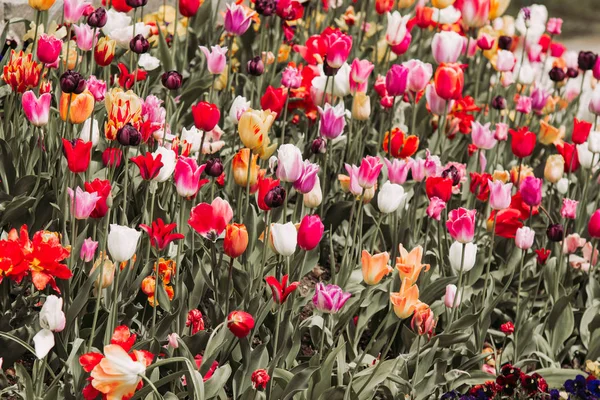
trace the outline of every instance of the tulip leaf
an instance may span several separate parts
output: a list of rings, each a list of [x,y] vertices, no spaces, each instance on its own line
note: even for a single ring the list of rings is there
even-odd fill
[[[25,399],[35,399],[34,392],[34,387],[33,382],[31,377],[25,368],[22,363],[15,363],[16,374],[19,379],[19,383],[24,386],[25,394]]]
[[[554,353],[556,355],[566,339],[571,335],[574,327],[574,318],[573,311],[570,304],[571,298],[570,296],[564,296],[557,301],[553,307],[548,319],[548,325],[549,329],[551,346]]]
[[[291,371],[293,375],[291,379],[288,383],[280,397],[277,397],[286,400],[290,400],[294,398],[295,394],[308,388],[308,383],[311,377],[314,373],[321,368],[318,366],[309,366],[305,363],[300,365],[296,367]]]
[[[223,366],[220,366],[216,369],[211,378],[204,382],[205,398],[209,399],[217,395],[218,392],[223,389],[232,372],[231,367],[228,363]]]
[[[82,286],[77,290],[78,294],[73,301],[66,314],[66,321],[67,319],[66,329],[67,333],[69,331],[81,312],[88,303],[90,291],[94,283],[98,278],[100,268],[96,268],[96,270],[92,273],[90,275]]]
[[[161,29],[158,29],[159,43],[158,42],[159,58],[165,72],[173,70],[173,62],[171,52],[167,44]]]

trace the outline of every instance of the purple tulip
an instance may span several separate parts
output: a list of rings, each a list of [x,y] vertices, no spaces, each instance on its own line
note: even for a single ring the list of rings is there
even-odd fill
[[[351,293],[343,291],[339,286],[330,284],[326,286],[322,283],[318,283],[315,288],[315,294],[313,298],[313,304],[317,310],[323,313],[337,313],[344,305],[352,295]]]

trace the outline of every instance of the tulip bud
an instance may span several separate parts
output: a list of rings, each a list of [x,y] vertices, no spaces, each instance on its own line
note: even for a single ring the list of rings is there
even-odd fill
[[[546,161],[544,172],[544,178],[549,182],[555,184],[559,182],[563,175],[564,171],[564,160],[562,156],[558,154],[554,154],[549,156]]]
[[[441,173],[442,178],[448,178],[452,180],[452,186],[457,186],[460,182],[460,173],[457,168],[453,165],[450,166]]]
[[[261,15],[266,16],[270,16],[274,14],[276,10],[277,5],[277,1],[273,0],[256,0],[255,5],[256,12]]]
[[[509,321],[510,322],[508,322],[501,324],[500,328],[501,332],[508,336],[514,333],[515,328],[513,323]]]
[[[122,153],[121,149],[113,147],[113,148],[109,147],[104,150],[102,155],[102,159],[104,167],[116,168],[120,166],[122,157]]]
[[[498,110],[502,110],[506,109],[507,105],[506,99],[502,96],[499,95],[499,96],[494,97],[491,104],[494,109]]]
[[[253,388],[257,390],[265,390],[270,379],[267,369],[258,369],[253,372],[251,376],[251,380]],[[260,0],[257,0],[257,4],[258,4]]]
[[[498,40],[498,48],[502,50],[510,50],[513,41],[512,37],[508,36],[500,36]]]
[[[113,282],[114,278],[115,269],[116,267],[114,263],[109,259],[107,255],[102,252],[100,252],[99,258],[95,261],[90,273],[91,276],[95,271],[98,267],[99,269],[102,264],[102,274],[94,283],[94,287],[104,289],[111,286]]]
[[[170,90],[176,90],[180,88],[182,84],[183,77],[179,72],[175,71],[169,71],[162,74],[161,80],[162,85],[166,88]]]
[[[85,262],[89,262],[93,259],[98,246],[98,242],[91,239],[92,238],[88,238],[86,239],[85,239],[82,245],[80,252],[80,259],[84,261]]]
[[[452,267],[455,271],[460,271],[462,265],[463,272],[468,272],[474,267],[476,259],[477,249],[477,245],[471,242],[462,244],[456,240],[451,246],[449,251],[449,255],[450,263]],[[464,259],[462,259],[462,254],[463,250],[462,246],[465,246],[464,253]]]
[[[215,177],[215,178],[220,176],[223,172],[224,168],[221,160],[218,156],[214,158],[210,159],[206,162],[206,167],[204,171],[208,176]]]
[[[578,69],[572,67],[567,69],[567,75],[569,78],[573,78],[573,79],[578,77],[579,73]]]
[[[114,57],[116,45],[116,41],[105,36],[99,39],[95,47],[94,52],[94,59],[97,64],[101,66],[106,66],[110,65]]]
[[[592,215],[588,224],[588,232],[592,238],[596,238],[596,239],[600,238],[600,210],[596,210]]]
[[[547,229],[546,233],[549,240],[553,242],[559,242],[563,240],[564,234],[564,230],[562,225],[558,223],[554,224],[550,224]]]
[[[72,93],[77,94],[81,94],[86,88],[86,81],[80,73],[70,70],[68,70],[62,74],[60,78],[60,83],[61,89],[63,93],[71,94]]]
[[[596,63],[598,57],[596,53],[589,51],[580,51],[578,56],[578,60],[577,60],[579,68],[584,71],[592,70],[594,67]]]
[[[87,23],[90,27],[95,28],[102,28],[106,25],[108,18],[106,10],[102,7],[98,7],[88,16]]]
[[[261,76],[264,72],[265,67],[261,57],[260,56],[256,56],[247,62],[247,71],[250,75],[255,76]]]
[[[311,146],[311,152],[314,154],[325,154],[327,149],[327,147],[326,140],[322,137],[317,137],[313,142]]]
[[[535,231],[528,227],[522,227],[517,229],[515,237],[515,243],[517,247],[523,250],[527,250],[532,247],[535,236]]]
[[[303,199],[303,203],[305,207],[313,209],[318,207],[321,203],[323,197],[319,179],[317,175],[316,182],[312,190],[308,193],[304,194]]]
[[[156,286],[156,280],[154,276],[146,276],[148,277],[144,278],[141,284],[141,288],[142,292],[148,296],[154,296],[154,294]]]
[[[358,121],[365,121],[369,119],[371,112],[370,97],[362,92],[357,92],[353,98],[352,107],[352,118]]]
[[[549,75],[550,79],[554,82],[561,82],[566,78],[566,74],[563,68],[558,67],[554,67],[550,70]]]
[[[451,308],[460,306],[461,302],[460,292],[459,294],[458,292],[458,298],[454,299],[457,295],[457,289],[456,285],[452,284],[450,284],[446,286],[446,290],[444,298],[444,303],[446,307]]]
[[[129,44],[129,47],[131,51],[137,54],[140,54],[147,53],[150,47],[150,44],[146,38],[141,34],[137,34],[136,36],[132,38]]]
[[[239,338],[243,338],[247,336],[251,331],[254,327],[254,320],[251,314],[243,311],[233,311],[228,315],[227,320],[227,327],[235,336]]]
[[[125,0],[125,2],[129,7],[133,8],[137,8],[145,6],[148,2],[148,0]]]
[[[141,133],[130,124],[128,123],[118,130],[117,135],[117,140],[121,145],[126,146],[136,146],[141,143],[142,137]]]
[[[281,186],[274,186],[265,196],[264,201],[267,206],[271,209],[281,207],[284,203],[286,197],[286,193],[285,189]]]

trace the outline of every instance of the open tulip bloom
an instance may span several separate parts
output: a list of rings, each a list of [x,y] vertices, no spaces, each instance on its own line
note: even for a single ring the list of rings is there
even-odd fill
[[[600,56],[573,46],[567,36],[575,25],[591,22],[594,9],[584,19],[564,21],[553,0],[515,10],[510,0],[327,0],[239,0],[214,8],[203,0],[179,0],[159,6],[143,0],[80,1],[29,0],[21,16],[27,27],[20,37],[13,23],[6,27],[0,87],[0,269],[0,363],[10,384],[0,388],[2,398],[48,397],[120,400],[132,398],[249,399],[389,398],[474,399],[600,399],[600,352],[598,265],[600,253],[600,84]],[[571,16],[582,6],[573,1]]]

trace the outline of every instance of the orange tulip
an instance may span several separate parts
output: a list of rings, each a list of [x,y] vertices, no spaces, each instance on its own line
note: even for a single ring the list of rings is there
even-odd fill
[[[443,9],[448,7],[454,4],[455,0],[432,0],[432,6],[438,9]]]
[[[153,297],[155,292],[156,280],[154,276],[146,276],[148,277],[144,278],[141,284],[141,288],[143,293],[150,297]]]
[[[376,285],[381,281],[383,277],[389,274],[394,269],[388,265],[390,256],[388,252],[385,252],[372,255],[366,250],[363,250],[361,259],[363,278],[367,285]]]
[[[406,319],[412,315],[418,302],[419,292],[418,286],[412,284],[409,279],[404,278],[399,292],[390,293],[390,300],[393,306],[395,314],[402,319]]]
[[[248,179],[248,170],[250,151],[248,148],[243,148],[235,155],[232,161],[232,167],[234,180],[237,185],[244,187],[246,187]],[[257,164],[258,155],[253,153],[252,158],[250,174],[250,186],[256,185],[259,173],[259,167]]]
[[[80,124],[89,118],[93,110],[95,101],[91,91],[86,90],[80,94],[72,94],[62,93],[60,100],[60,104],[59,109],[61,118],[64,122],[67,118],[67,111],[69,115],[69,122],[73,124]]]
[[[540,129],[539,140],[542,144],[546,145],[555,144],[553,145],[562,144],[565,133],[564,128],[558,128],[551,125],[547,122],[542,120],[540,123]]]
[[[430,338],[433,336],[436,323],[435,317],[429,305],[420,301],[419,301],[415,308],[413,317],[411,321],[411,327],[418,335],[422,335],[427,334]]]
[[[461,98],[464,85],[464,74],[459,64],[453,63],[454,64],[442,63],[438,68],[435,74],[434,80],[436,92],[438,96],[446,100],[450,100],[452,99],[457,100]]]
[[[41,11],[45,11],[52,7],[56,0],[29,0],[28,2],[30,6],[31,7],[36,10]]]
[[[398,128],[393,128],[391,131],[391,148],[389,143],[390,137],[390,131],[386,132],[384,138],[382,146],[384,152],[389,154],[390,150],[392,157],[405,159],[415,154],[419,146],[419,138],[414,135],[406,135],[403,131]]]
[[[227,225],[224,238],[223,247],[225,254],[232,258],[236,258],[242,255],[245,251],[248,245],[248,234],[245,224],[240,224],[235,223]]]
[[[417,281],[421,271],[424,267],[427,272],[431,266],[428,264],[422,264],[421,262],[423,254],[423,247],[418,246],[411,250],[410,253],[401,244],[399,245],[400,257],[396,257],[396,267],[399,271],[401,280],[408,279],[412,285]]]
[[[344,193],[348,193],[350,189],[350,177],[346,175],[342,174],[338,174],[338,179],[340,183],[341,188]]]

